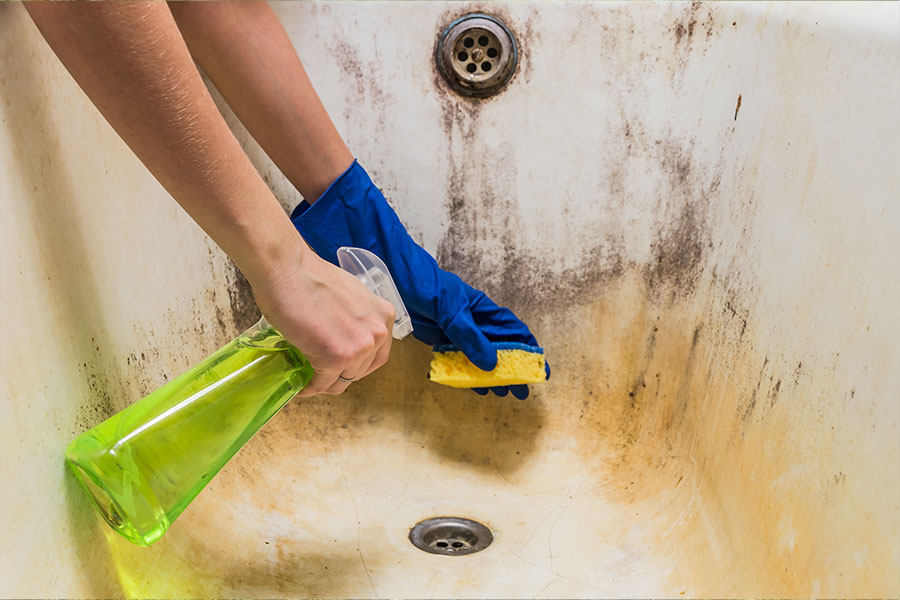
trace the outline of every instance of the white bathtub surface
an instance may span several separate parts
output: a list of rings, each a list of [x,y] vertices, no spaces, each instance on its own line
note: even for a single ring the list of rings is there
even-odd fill
[[[900,596],[900,202],[900,11],[897,4],[397,3],[279,3],[275,6],[340,130],[418,240],[445,265],[521,314],[545,347],[554,375],[525,402],[442,388],[425,381],[430,350],[411,339],[398,344],[388,365],[341,396],[294,401],[244,448],[153,547],[141,550],[109,532],[63,467],[63,450],[75,435],[136,400],[218,347],[256,318],[251,294],[228,260],[160,187],[96,112],[49,50],[20,5],[0,5],[0,290],[7,342],[2,347],[0,595],[8,597],[509,597]],[[487,101],[462,99],[449,91],[432,66],[432,49],[442,25],[478,8],[502,18],[519,37],[520,67],[506,91]],[[491,526],[496,541],[482,553],[452,558],[423,554],[405,538],[416,521],[441,514],[473,518]],[[223,105],[228,120],[287,209],[300,200]]]

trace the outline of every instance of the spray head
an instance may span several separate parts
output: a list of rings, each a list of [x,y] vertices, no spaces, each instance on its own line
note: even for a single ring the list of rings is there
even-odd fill
[[[341,268],[356,277],[371,291],[377,296],[390,302],[394,306],[395,314],[392,334],[395,339],[402,339],[412,332],[413,328],[409,314],[404,304],[388,269],[382,260],[376,254],[364,249],[344,246],[338,249],[337,254],[338,262]]]

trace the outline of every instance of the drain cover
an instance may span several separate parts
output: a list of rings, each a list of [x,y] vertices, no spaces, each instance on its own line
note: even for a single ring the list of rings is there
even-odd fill
[[[424,520],[415,525],[410,531],[409,538],[412,543],[420,549],[433,554],[454,555],[470,554],[482,550],[491,544],[493,537],[489,529],[480,523],[469,519],[456,517],[438,517]]]
[[[439,38],[435,51],[435,59],[440,72],[449,84],[457,93],[468,96],[486,97],[497,93],[511,78],[516,68],[518,57],[516,42],[510,30],[498,19],[481,13],[472,13],[457,19],[446,28]]]

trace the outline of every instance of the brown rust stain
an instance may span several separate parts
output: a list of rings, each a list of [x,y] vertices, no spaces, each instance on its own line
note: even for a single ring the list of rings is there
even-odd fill
[[[698,15],[704,3],[694,1],[683,10],[681,15],[675,20],[670,30],[674,34],[676,45],[683,42],[690,43],[694,35],[694,30],[698,23]]]
[[[804,475],[780,487],[774,484],[797,471],[800,458],[784,450],[784,441],[802,424],[809,457],[830,450],[834,434],[825,427],[817,430],[781,408],[780,397],[796,401],[816,391],[801,382],[789,386],[782,375],[797,370],[799,360],[763,358],[755,329],[721,306],[733,300],[718,287],[697,291],[690,301],[655,302],[645,279],[631,270],[599,290],[596,305],[577,308],[568,318],[581,326],[567,330],[566,341],[552,339],[558,350],[555,379],[546,385],[546,397],[551,404],[549,428],[574,435],[586,460],[605,465],[598,480],[607,499],[640,508],[641,514],[659,514],[661,502],[673,520],[651,543],[658,552],[673,551],[679,558],[672,585],[690,587],[696,595],[806,595],[824,561],[832,560],[824,549],[834,534],[818,525],[815,515],[839,511],[840,493],[819,494],[819,486],[835,486],[835,478],[814,463],[803,463]],[[840,556],[849,578],[853,558],[848,551]],[[576,411],[562,399],[583,398]],[[741,563],[734,563],[733,547],[741,546]],[[857,571],[859,585],[866,585],[863,573]],[[765,392],[767,403],[755,402]],[[762,392],[764,378],[770,382]]]
[[[608,238],[585,251],[585,259],[563,273],[553,268],[553,257],[541,257],[516,243],[516,218],[483,220],[484,213],[511,213],[513,170],[487,155],[468,160],[477,147],[482,102],[441,94],[443,125],[447,139],[461,142],[462,154],[450,156],[447,234],[439,245],[438,260],[521,313],[526,322],[546,323],[539,336],[553,360],[554,376],[526,401],[478,397],[467,391],[448,390],[427,382],[428,349],[411,341],[396,344],[388,367],[355,384],[341,398],[321,397],[292,403],[252,441],[214,483],[221,500],[193,513],[197,532],[175,527],[154,551],[156,568],[175,576],[183,563],[205,565],[197,595],[220,594],[222,582],[234,590],[270,590],[272,595],[358,595],[359,588],[336,574],[358,569],[357,554],[305,553],[290,538],[273,539],[238,559],[224,549],[244,546],[249,534],[221,532],[230,499],[243,499],[283,517],[295,509],[270,491],[277,488],[272,464],[282,465],[276,476],[305,476],[318,484],[338,479],[332,464],[311,475],[311,465],[342,444],[378,444],[397,439],[436,463],[457,463],[461,476],[471,472],[513,482],[536,461],[563,442],[574,445],[578,460],[593,469],[588,491],[664,525],[649,538],[654,551],[673,558],[672,589],[690,589],[693,596],[810,596],[811,580],[819,573],[838,571],[844,580],[821,593],[836,596],[879,590],[855,565],[851,550],[837,548],[839,535],[866,540],[877,523],[863,524],[864,531],[826,531],[821,523],[845,508],[853,477],[820,466],[815,458],[834,451],[835,434],[799,419],[805,413],[788,411],[796,403],[820,396],[818,372],[799,357],[781,355],[765,345],[747,291],[737,292],[738,274],[710,274],[712,226],[707,219],[719,193],[720,165],[696,165],[690,140],[646,140],[637,123],[623,117],[623,132],[633,153],[649,147],[662,178],[659,221],[646,264],[631,264]],[[217,315],[218,335],[243,326],[253,294],[246,290],[228,292],[228,306]],[[504,273],[476,250],[475,242],[489,235],[509,247]],[[699,27],[696,2],[676,33],[678,43],[691,40]],[[890,557],[872,556],[873,572],[887,572]],[[469,196],[468,180],[487,181],[478,197]],[[148,580],[159,574],[141,567],[140,555],[131,567]],[[216,545],[201,537],[203,531],[219,531]],[[485,165],[485,172],[472,171],[471,162]],[[609,180],[609,191],[621,190],[622,184]],[[213,294],[213,306],[225,303]],[[785,442],[803,434],[803,442]],[[193,335],[205,335],[200,324]]]
[[[736,104],[733,120],[736,121],[739,112],[741,107],[742,99],[742,95],[738,93]]]
[[[562,443],[574,445],[578,465],[593,475],[584,489],[606,504],[617,503],[659,526],[647,543],[677,563],[671,577],[673,589],[690,589],[693,595],[795,596],[809,594],[809,580],[833,558],[820,548],[833,545],[816,516],[834,514],[844,503],[851,483],[843,471],[819,469],[814,463],[804,463],[804,476],[786,486],[773,483],[792,475],[799,459],[783,446],[800,426],[783,408],[791,402],[756,402],[761,393],[795,401],[814,392],[797,374],[801,359],[768,354],[745,298],[714,278],[695,280],[691,292],[666,293],[687,284],[685,278],[648,279],[644,267],[626,265],[618,273],[582,286],[583,300],[558,309],[542,340],[554,355],[554,379],[536,388],[530,400],[483,398],[466,391],[444,389],[426,381],[429,349],[411,341],[396,344],[388,367],[357,383],[341,398],[321,397],[292,403],[266,427],[214,481],[216,498],[193,513],[191,527],[173,528],[168,546],[152,549],[163,571],[172,571],[188,556],[208,570],[196,575],[201,592],[271,589],[273,594],[358,593],[360,581],[339,579],[332,571],[341,568],[360,574],[357,554],[307,553],[292,539],[274,539],[262,549],[245,549],[240,559],[217,549],[247,546],[248,532],[220,530],[232,498],[288,519],[296,510],[279,491],[282,480],[296,478],[326,498],[337,497],[341,473],[337,462],[321,462],[338,448],[391,447],[401,443],[411,457],[424,457],[428,464],[455,464],[461,477],[475,473],[499,483],[529,483],[522,473]],[[806,424],[807,457],[829,450],[835,439],[829,431],[811,431]],[[837,557],[842,569],[850,567],[853,556],[848,551]],[[542,296],[525,310],[547,310]],[[852,568],[847,570],[845,591],[854,589]],[[216,529],[219,543],[210,545],[204,535]],[[687,172],[674,161],[673,178]],[[306,561],[299,579],[294,561]],[[130,569],[146,574],[137,560]]]
[[[108,537],[110,547],[119,572],[127,576],[127,595],[131,597],[201,597],[218,595],[292,597],[355,597],[364,584],[358,552],[345,552],[346,546],[334,550],[333,539],[321,539],[301,547],[283,532],[269,536],[260,536],[251,546],[247,546],[246,530],[240,527],[221,527],[220,519],[234,522],[236,515],[226,507],[209,505],[205,511],[191,510],[193,527],[174,524],[162,539],[149,548],[140,548],[114,535]],[[210,543],[210,532],[214,532],[215,543]]]
[[[715,8],[708,2],[694,1],[681,7],[680,13],[675,19],[669,30],[673,35],[676,46],[683,43],[690,45],[696,33],[702,31],[704,39],[708,40],[723,28],[719,22]],[[672,3],[676,8],[680,3]]]
[[[538,398],[524,403],[512,397],[486,399],[468,390],[456,390],[431,383],[426,378],[431,351],[413,340],[395,343],[388,366],[356,383],[338,398],[327,396],[293,400],[267,428],[263,441],[246,450],[255,457],[250,463],[263,465],[288,438],[302,452],[339,443],[358,443],[384,437],[393,438],[398,435],[429,440],[422,450],[438,461],[449,461],[467,465],[471,469],[488,473],[502,472],[512,476],[537,451],[548,409]],[[252,480],[259,475],[248,465],[247,479]]]
[[[175,571],[182,557],[191,556],[208,571],[195,574],[202,591],[271,589],[273,594],[357,592],[360,581],[345,582],[332,572],[342,568],[359,574],[357,554],[305,553],[293,539],[278,539],[242,552],[240,560],[219,548],[246,547],[245,531],[224,531],[217,525],[228,518],[229,497],[289,519],[296,511],[278,490],[280,481],[296,477],[325,497],[334,497],[340,488],[338,463],[320,463],[334,448],[399,443],[413,456],[423,455],[438,464],[455,463],[461,475],[476,472],[501,482],[521,483],[520,472],[563,440],[575,445],[579,461],[594,477],[586,491],[596,490],[605,503],[621,503],[653,522],[665,524],[652,537],[653,550],[676,558],[672,589],[691,589],[693,595],[801,595],[807,589],[802,574],[823,558],[816,550],[816,514],[830,510],[842,497],[846,478],[832,471],[823,475],[831,506],[814,492],[814,476],[791,486],[789,495],[765,485],[790,472],[795,458],[777,449],[792,427],[789,419],[768,402],[756,405],[759,423],[746,424],[741,417],[765,378],[774,377],[782,395],[807,393],[802,389],[787,389],[781,373],[797,370],[798,360],[760,358],[755,328],[746,324],[739,301],[718,288],[696,288],[693,298],[655,299],[640,268],[631,267],[584,294],[593,300],[559,310],[556,330],[546,332],[546,343],[556,351],[555,376],[524,403],[510,398],[486,400],[467,391],[444,389],[425,380],[429,351],[415,342],[397,343],[388,367],[357,383],[341,398],[321,397],[292,403],[266,427],[214,481],[216,499],[191,514],[191,527],[172,527],[164,546],[150,550],[160,559],[158,569]],[[806,535],[791,552],[784,549],[784,535],[794,529]],[[826,434],[813,439],[820,449],[832,441]],[[210,545],[204,536],[215,529],[219,543]],[[734,563],[733,547],[741,547],[741,563]],[[145,574],[138,560],[128,568]]]
[[[750,310],[733,291],[733,276],[704,278],[711,241],[707,219],[711,200],[718,194],[722,166],[693,167],[691,148],[669,142],[659,156],[661,170],[669,175],[665,194],[675,218],[661,224],[653,246],[653,259],[644,266],[618,263],[615,268],[579,268],[556,277],[521,246],[513,253],[524,257],[510,287],[496,285],[488,266],[471,246],[486,229],[478,211],[497,208],[498,198],[489,189],[483,198],[466,198],[465,173],[452,167],[448,185],[450,225],[437,253],[443,264],[476,281],[498,297],[510,298],[528,314],[555,312],[554,324],[566,334],[547,333],[543,340],[557,358],[554,379],[538,392],[542,399],[579,397],[577,419],[583,426],[576,439],[586,448],[585,460],[613,455],[608,481],[628,480],[626,501],[647,498],[673,487],[684,490],[691,484],[690,505],[698,497],[714,501],[716,494],[744,493],[757,500],[757,514],[726,528],[722,540],[711,540],[697,531],[686,532],[697,553],[726,571],[730,569],[712,554],[717,544],[747,540],[748,558],[733,590],[765,594],[807,593],[800,575],[782,575],[784,561],[799,570],[813,551],[807,547],[783,561],[773,561],[768,548],[778,543],[780,532],[769,523],[778,514],[810,514],[822,506],[814,490],[785,497],[756,487],[757,480],[790,468],[791,457],[770,453],[771,440],[760,436],[760,423],[770,423],[775,431],[789,426],[785,415],[774,413],[780,395],[811,393],[807,390],[785,390],[780,374],[786,370],[786,356],[774,363],[756,345]],[[445,135],[471,149],[478,132],[478,109],[462,108],[453,98],[443,98]],[[496,219],[485,231],[514,247],[515,220]],[[559,425],[559,419],[573,418],[574,412],[551,400],[549,430],[574,431]],[[714,420],[724,428],[712,432],[700,419],[712,407],[724,414]],[[755,452],[763,447],[771,463],[757,467]],[[685,508],[687,522],[698,526],[697,507]],[[634,127],[624,118],[624,137],[631,148]],[[593,312],[568,319],[557,308]],[[589,310],[583,302],[595,298],[608,298]],[[616,337],[618,323],[631,323],[631,329]],[[757,409],[758,394],[768,394],[764,408]],[[827,447],[828,433],[816,437],[819,447]],[[719,515],[726,521],[735,519],[724,506]],[[645,311],[629,321],[621,312]],[[555,302],[570,297],[559,289],[572,291],[573,303]],[[768,368],[769,392],[760,391]],[[805,532],[822,536],[809,521]],[[529,299],[521,298],[521,289],[531,290]],[[722,593],[722,587],[711,586],[708,593]],[[610,339],[616,340],[603,352],[603,343]],[[698,322],[698,314],[714,315]],[[756,579],[765,570],[769,578]]]

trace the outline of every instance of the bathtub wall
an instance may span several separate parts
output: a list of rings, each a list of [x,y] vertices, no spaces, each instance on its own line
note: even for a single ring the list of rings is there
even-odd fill
[[[73,437],[164,383],[252,321],[255,304],[230,262],[173,201],[96,111],[43,41],[21,4],[0,5],[0,197],[2,204],[0,260],[4,327],[12,339],[2,347],[2,463],[3,560],[0,569],[0,594],[15,597],[112,596],[121,589],[91,507],[79,500],[82,493],[64,469],[62,453]]]
[[[155,547],[141,551],[109,535],[63,469],[62,451],[75,435],[157,387],[253,323],[257,314],[248,287],[226,257],[178,207],[98,115],[41,39],[20,5],[0,5],[0,168],[2,305],[10,338],[2,352],[3,523],[0,593],[5,596],[550,596],[896,596],[900,591],[900,284],[898,112],[900,53],[897,4],[477,4],[401,3],[278,3],[276,7],[337,127],[421,244],[447,266],[523,316],[545,347],[555,374],[524,403],[439,388],[424,381],[429,351],[410,339],[397,345],[390,364],[343,396],[292,404],[237,456]],[[452,94],[433,69],[431,52],[440,27],[472,9],[502,17],[519,38],[521,63],[507,90],[489,100],[466,100]],[[408,546],[405,528],[444,511],[489,522],[496,543],[445,581],[449,566]],[[286,209],[300,199],[220,101],[225,116]]]

